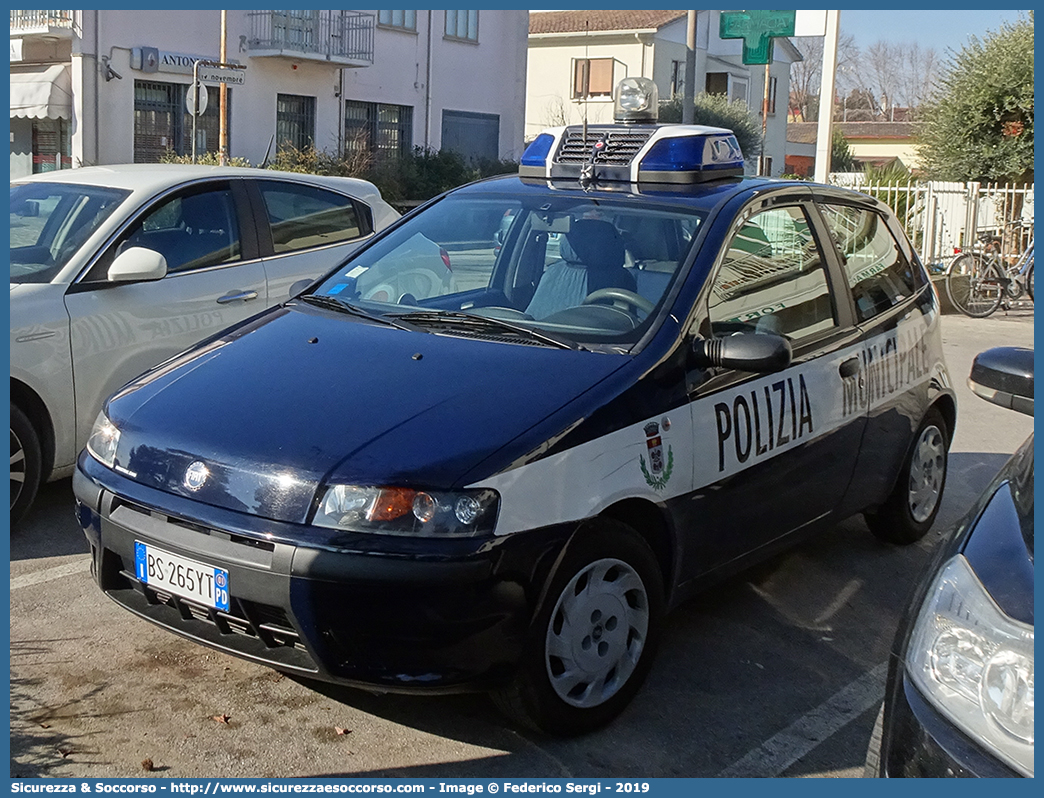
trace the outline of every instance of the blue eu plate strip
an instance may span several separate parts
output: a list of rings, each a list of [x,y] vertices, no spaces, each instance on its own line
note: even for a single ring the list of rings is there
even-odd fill
[[[139,542],[135,542],[135,558],[137,578],[142,582],[147,583],[147,567],[146,548],[145,544]]]

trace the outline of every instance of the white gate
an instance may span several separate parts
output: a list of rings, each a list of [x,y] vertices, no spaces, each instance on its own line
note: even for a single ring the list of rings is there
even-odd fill
[[[942,266],[955,252],[974,244],[979,233],[990,233],[1002,238],[1005,255],[1018,256],[1032,239],[1034,220],[1034,189],[1033,185],[990,184],[932,181],[910,181],[906,183],[868,183],[862,173],[832,173],[829,180],[832,184],[853,188],[876,198],[890,206],[896,214],[922,259],[929,266]]]

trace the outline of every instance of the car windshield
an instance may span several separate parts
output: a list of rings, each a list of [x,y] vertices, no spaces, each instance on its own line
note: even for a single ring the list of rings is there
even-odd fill
[[[61,183],[42,182],[11,184],[10,191],[10,279],[12,283],[49,282],[69,261],[85,241],[129,194],[126,190]]]
[[[670,207],[632,198],[611,199],[529,193],[512,196],[450,196],[418,214],[348,262],[313,293],[426,328],[454,323],[475,330],[477,317],[489,327],[499,323],[575,342],[622,343],[637,341],[651,321],[680,268],[705,214],[694,209]]]

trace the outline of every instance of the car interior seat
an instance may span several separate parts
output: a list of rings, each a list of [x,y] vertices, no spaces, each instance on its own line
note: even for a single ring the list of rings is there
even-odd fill
[[[615,287],[636,292],[635,278],[624,268],[624,244],[620,233],[612,223],[602,220],[582,219],[573,222],[565,238],[568,245],[559,249],[563,259],[546,268],[538,284],[536,291],[525,312],[535,319],[542,319],[564,309],[581,305],[590,293],[603,288]]]
[[[671,246],[677,239],[670,220],[635,218],[624,233],[624,239],[631,272],[636,281],[637,293],[655,304],[660,300],[677,269],[679,255],[677,245]]]

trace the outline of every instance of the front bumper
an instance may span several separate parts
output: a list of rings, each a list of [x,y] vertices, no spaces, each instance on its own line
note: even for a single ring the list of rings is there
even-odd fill
[[[92,573],[102,590],[118,604],[149,621],[202,644],[287,672],[314,679],[391,691],[432,692],[480,689],[509,679],[520,656],[543,584],[572,529],[559,527],[498,538],[443,541],[338,534],[316,536],[314,528],[275,522],[204,505],[133,483],[82,454],[73,481],[79,520],[92,549]],[[170,595],[140,582],[134,575],[135,541],[229,571],[230,611],[223,612]]]
[[[905,675],[900,659],[893,655],[886,694],[884,723],[879,762],[879,776],[892,778],[913,777],[1017,777],[1021,776],[992,756],[932,707]]]

